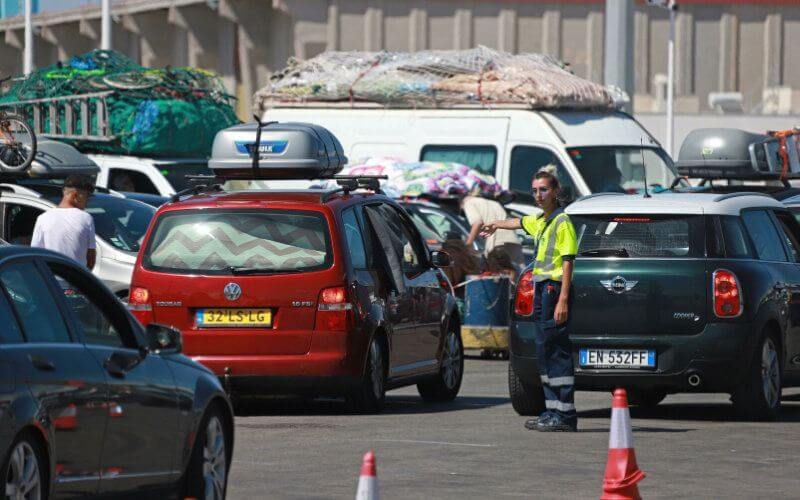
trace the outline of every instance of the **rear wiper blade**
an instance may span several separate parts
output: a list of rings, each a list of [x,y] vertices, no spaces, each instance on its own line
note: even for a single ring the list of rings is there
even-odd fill
[[[269,268],[247,267],[228,266],[228,269],[232,274],[237,275],[269,274],[285,274],[302,272],[302,269],[285,269]]]
[[[616,257],[629,257],[627,250],[623,248],[603,248],[599,249],[595,249],[583,251],[579,253],[580,256],[584,256],[607,257],[611,256]]]

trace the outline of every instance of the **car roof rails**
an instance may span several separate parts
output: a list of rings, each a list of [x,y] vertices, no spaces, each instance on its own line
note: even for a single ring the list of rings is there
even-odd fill
[[[605,196],[627,196],[627,193],[613,192],[597,192],[599,193],[594,193],[583,196],[575,200],[575,202],[583,201],[588,200],[594,198]]]
[[[226,179],[211,175],[196,174],[198,175],[186,175],[185,178],[191,183],[197,183],[189,187],[179,191],[170,196],[170,201],[175,202],[179,201],[181,197],[213,192],[222,192],[222,185],[226,180]]]
[[[715,202],[719,202],[733,198],[745,196],[757,196],[766,197],[770,199],[775,199],[768,194],[762,192],[748,191],[743,191],[741,192],[734,192],[720,195],[712,200]]]
[[[385,180],[389,177],[385,175],[377,176],[334,176],[331,180],[335,180],[340,187],[332,190],[325,193],[321,199],[322,203],[326,203],[336,195],[340,193],[346,195],[357,189],[367,189],[379,194],[385,194],[380,187],[380,180]]]

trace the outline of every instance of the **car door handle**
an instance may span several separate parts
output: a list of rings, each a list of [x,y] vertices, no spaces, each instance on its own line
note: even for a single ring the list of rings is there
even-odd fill
[[[55,366],[52,362],[47,359],[40,356],[31,355],[29,358],[34,367],[40,370],[45,371],[51,371],[55,370]]]

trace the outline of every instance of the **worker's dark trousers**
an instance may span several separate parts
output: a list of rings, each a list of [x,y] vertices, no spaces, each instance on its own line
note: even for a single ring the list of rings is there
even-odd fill
[[[577,418],[574,402],[574,370],[568,331],[569,322],[556,326],[554,319],[555,308],[561,291],[561,282],[548,280],[535,283],[533,319],[537,325],[536,340],[537,362],[544,392],[546,410],[554,413],[573,423]],[[568,308],[568,314],[572,314],[571,299]]]

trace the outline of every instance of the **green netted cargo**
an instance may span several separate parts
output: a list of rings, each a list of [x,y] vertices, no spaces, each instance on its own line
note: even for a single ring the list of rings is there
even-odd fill
[[[232,106],[234,98],[227,94],[219,78],[211,72],[193,68],[177,68],[151,69],[140,66],[121,54],[111,51],[96,50],[38,70],[25,77],[14,78],[10,87],[0,97],[0,106],[33,100],[80,95],[98,95],[88,100],[93,107],[101,97],[107,107],[108,131],[97,131],[97,124],[92,120],[84,134],[74,133],[72,138],[54,136],[74,145],[83,152],[97,152],[156,157],[208,157],[216,133],[239,122]],[[58,134],[63,136],[66,129],[66,106],[62,100],[58,112]],[[77,103],[71,104],[73,130],[82,131],[80,110]],[[14,106],[29,119],[33,121],[33,105]],[[52,133],[50,116],[41,119],[43,133]],[[112,136],[113,140],[97,139],[85,140],[87,136]]]

